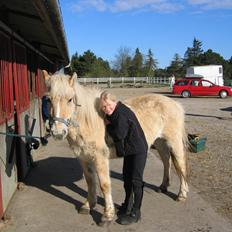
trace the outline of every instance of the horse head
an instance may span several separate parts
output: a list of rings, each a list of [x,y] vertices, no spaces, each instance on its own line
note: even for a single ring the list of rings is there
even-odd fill
[[[75,112],[77,104],[76,105],[75,84],[75,80],[77,76],[75,72],[72,76],[56,73],[53,75],[48,75],[47,71],[43,70],[44,77],[46,85],[50,90],[50,98],[52,106],[51,115],[52,124],[51,129],[52,134],[55,139],[59,139],[61,140],[65,139],[68,133],[68,126],[76,126],[73,119]]]

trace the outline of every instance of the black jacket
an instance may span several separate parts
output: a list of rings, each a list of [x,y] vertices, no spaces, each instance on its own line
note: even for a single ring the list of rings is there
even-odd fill
[[[118,102],[116,107],[111,116],[107,115],[106,118],[110,123],[106,127],[109,134],[113,139],[116,147],[116,151],[118,156],[137,155],[143,155],[147,154],[148,145],[143,131],[133,111],[126,106],[120,102]]]

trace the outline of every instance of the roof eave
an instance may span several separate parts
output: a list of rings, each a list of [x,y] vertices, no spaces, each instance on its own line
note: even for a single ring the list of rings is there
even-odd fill
[[[69,64],[69,56],[68,52],[67,43],[65,32],[62,19],[61,12],[58,1],[56,0],[40,0],[32,2],[37,10],[40,17],[44,19],[44,26],[47,27],[47,28],[56,44],[63,59],[63,63],[66,65]]]

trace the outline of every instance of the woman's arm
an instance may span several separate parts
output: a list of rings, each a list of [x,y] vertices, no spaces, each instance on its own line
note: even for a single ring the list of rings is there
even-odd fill
[[[125,156],[124,141],[128,133],[129,127],[128,120],[124,115],[120,114],[117,119],[112,122],[111,124],[107,125],[107,129],[110,135],[113,139],[115,144],[117,155],[118,156]]]

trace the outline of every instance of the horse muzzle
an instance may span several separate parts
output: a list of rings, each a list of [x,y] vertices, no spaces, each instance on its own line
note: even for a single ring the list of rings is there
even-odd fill
[[[51,120],[51,124],[52,124],[51,130],[52,134],[55,139],[63,140],[67,137],[68,131],[68,127],[75,127],[75,128],[79,127],[79,126],[78,122],[71,119],[66,119],[57,117],[53,117]]]
[[[64,140],[66,137],[68,133],[66,129],[59,129],[52,127],[51,131],[52,135],[54,138],[55,139],[60,140]]]

